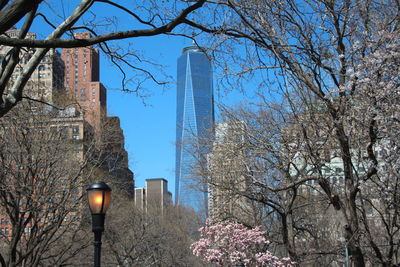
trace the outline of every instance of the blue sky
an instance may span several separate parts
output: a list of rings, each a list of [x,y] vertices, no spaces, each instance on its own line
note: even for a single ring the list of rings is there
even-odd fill
[[[117,90],[108,90],[108,114],[112,116],[116,116],[120,117],[121,123],[125,138],[125,146],[129,154],[129,161],[131,170],[135,173],[135,185],[143,188],[145,179],[150,178],[166,178],[169,182],[169,190],[173,193],[175,160],[175,145],[176,88],[173,82],[168,88],[164,88],[153,83],[147,83],[147,87],[151,96],[145,99],[146,105],[134,94],[125,93]],[[191,43],[181,38],[173,38],[166,36],[160,36],[152,38],[141,38],[141,40],[130,40],[136,44],[138,49],[143,51],[146,57],[151,58],[158,58],[164,66],[164,72],[176,79],[176,59],[180,54],[182,48]],[[120,79],[116,79],[116,70],[110,72],[108,69],[112,66],[104,57],[101,61],[101,79],[107,88],[116,88],[120,86]],[[160,74],[154,73],[156,76]]]

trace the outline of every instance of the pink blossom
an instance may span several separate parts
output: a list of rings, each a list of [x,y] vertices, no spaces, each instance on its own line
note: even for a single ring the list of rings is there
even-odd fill
[[[193,253],[204,260],[218,266],[232,266],[237,263],[240,262],[247,266],[294,266],[294,263],[288,258],[279,258],[275,256],[269,251],[262,249],[270,243],[265,237],[265,232],[258,227],[251,229],[245,227],[244,225],[233,222],[222,222],[213,224],[208,220],[205,226],[199,229],[201,236],[199,240],[191,245]]]

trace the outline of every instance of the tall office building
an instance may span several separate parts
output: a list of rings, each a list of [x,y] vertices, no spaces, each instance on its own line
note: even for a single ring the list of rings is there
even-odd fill
[[[146,180],[146,184],[144,188],[135,188],[135,206],[147,212],[154,212],[163,214],[166,209],[172,202],[172,194],[168,190],[168,181],[162,178],[151,178]]]
[[[199,143],[201,139],[206,139],[213,135],[214,113],[214,106],[212,76],[212,66],[209,59],[202,49],[196,46],[190,46],[183,49],[182,54],[178,59],[177,72],[177,92],[176,147],[176,182],[175,203],[184,206],[190,207],[199,212],[207,212],[207,188],[203,185],[199,185],[199,181],[193,173],[193,166],[195,166],[198,160],[204,158],[209,151],[205,145]]]
[[[100,79],[99,54],[97,49],[91,46],[86,47],[74,48],[67,48],[62,50],[62,58],[65,64],[65,87],[70,96],[74,98],[80,105],[85,113],[85,118],[95,129],[99,129],[101,114],[105,114],[106,104],[106,89],[99,80]],[[86,32],[75,33],[73,38],[80,39],[86,39],[91,37],[90,33]]]

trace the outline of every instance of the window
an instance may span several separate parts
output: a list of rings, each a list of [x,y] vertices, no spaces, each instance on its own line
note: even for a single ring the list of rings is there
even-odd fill
[[[84,59],[84,67],[83,65],[84,69],[84,75],[83,73],[84,76],[85,81],[86,79],[87,67],[86,62],[87,64],[86,60],[86,56]]]
[[[72,132],[75,134],[79,133],[79,126],[73,126],[72,128]]]
[[[46,69],[44,65],[39,65],[38,70],[40,71],[44,71]]]
[[[60,132],[61,130],[61,138],[66,139],[67,139],[68,135],[68,127],[61,127]]]
[[[5,220],[4,222],[4,218],[1,218],[1,224],[4,224]]]

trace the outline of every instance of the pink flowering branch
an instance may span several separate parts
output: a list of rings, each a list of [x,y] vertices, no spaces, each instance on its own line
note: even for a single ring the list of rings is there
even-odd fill
[[[265,237],[265,232],[258,227],[251,229],[246,228],[244,225],[233,222],[222,222],[213,224],[208,220],[205,226],[199,229],[201,236],[199,240],[191,245],[191,249],[195,255],[216,266],[232,266],[237,263],[241,262],[246,266],[294,266],[295,263],[288,258],[280,258],[275,256],[269,251],[262,250],[269,242]]]

